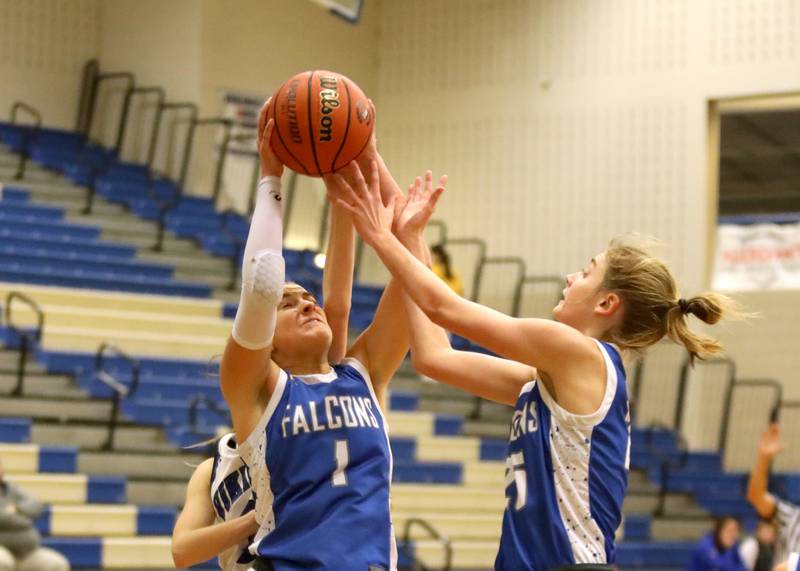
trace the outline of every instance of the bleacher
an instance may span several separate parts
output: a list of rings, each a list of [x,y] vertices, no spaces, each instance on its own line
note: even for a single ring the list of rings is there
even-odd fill
[[[0,328],[0,386],[9,393],[17,386],[18,350],[43,315],[44,325],[29,349],[22,393],[0,400],[0,457],[11,479],[49,504],[37,523],[47,545],[64,553],[76,568],[170,568],[169,536],[193,466],[202,460],[201,450],[184,448],[213,436],[229,420],[218,384],[209,373],[209,359],[222,351],[236,307],[229,287],[249,227],[245,216],[218,210],[213,199],[186,195],[178,184],[138,164],[126,163],[78,133],[0,123],[0,278],[0,303],[5,305],[11,292],[22,292],[33,305],[15,300]],[[493,565],[502,519],[508,408],[485,403],[477,419],[474,398],[446,387],[421,381],[407,362],[392,381],[389,420],[394,458],[393,515],[405,562],[414,557],[434,568],[442,568],[450,548],[454,569],[487,569]],[[744,500],[745,473],[724,471],[720,454],[686,452],[674,427],[634,429],[630,483],[617,563],[622,569],[682,569],[695,540],[710,528],[712,515],[734,514],[751,522],[754,514]],[[319,293],[321,272],[314,263],[315,250],[285,251],[288,277]],[[353,293],[352,327],[357,332],[370,321],[382,289],[358,282]],[[776,480],[790,498],[800,501],[800,476],[783,475]],[[122,400],[112,444],[109,437],[115,394]],[[21,152],[29,156],[23,179],[14,180]],[[117,353],[106,358],[97,351],[105,344]],[[463,349],[482,350],[463,340],[455,340]],[[415,521],[421,519],[437,532],[433,535]],[[109,374],[119,384],[116,391],[107,382]],[[153,251],[162,222],[163,238]]]

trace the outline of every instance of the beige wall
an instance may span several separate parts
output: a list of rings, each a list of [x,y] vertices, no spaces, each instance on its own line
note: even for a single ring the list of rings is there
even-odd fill
[[[399,180],[406,181],[427,167],[450,175],[449,188],[439,207],[453,235],[475,235],[488,239],[490,254],[517,254],[527,261],[530,273],[564,273],[580,266],[615,234],[634,231],[657,237],[668,244],[663,254],[670,261],[688,295],[705,286],[708,226],[714,218],[706,192],[706,115],[709,98],[800,90],[800,3],[793,0],[484,0],[407,0],[382,4],[378,92],[380,142]],[[692,444],[702,448],[702,423],[688,420],[687,427]],[[697,391],[688,396],[693,401],[719,397]],[[736,357],[749,359],[744,342]],[[760,370],[757,357],[753,357],[751,369]]]
[[[63,128],[75,128],[81,71],[85,61],[99,54],[100,0],[72,0],[68,2],[53,2],[49,0],[0,0],[0,104],[0,117],[6,121],[11,104],[18,99],[24,101],[41,110],[45,125]]]

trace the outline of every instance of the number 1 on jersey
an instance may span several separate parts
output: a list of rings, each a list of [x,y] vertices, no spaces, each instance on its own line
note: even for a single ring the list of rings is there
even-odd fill
[[[332,485],[335,487],[346,486],[347,482],[346,469],[349,463],[349,449],[347,440],[336,440],[334,443],[335,447],[334,454],[335,454],[336,468],[332,475]]]

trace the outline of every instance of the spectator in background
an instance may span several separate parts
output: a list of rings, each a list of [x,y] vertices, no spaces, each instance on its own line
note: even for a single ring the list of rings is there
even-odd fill
[[[787,560],[791,552],[800,550],[800,506],[795,505],[774,496],[767,490],[771,462],[783,449],[783,445],[780,441],[780,431],[777,423],[773,423],[762,435],[759,441],[756,462],[753,468],[748,485],[747,498],[761,518],[773,520],[776,526],[777,536],[775,543],[773,564],[778,564]]]
[[[717,521],[715,528],[700,540],[691,556],[687,571],[746,571],[746,567],[740,556],[737,542],[740,534],[740,525],[737,519],[730,517],[723,517]]]
[[[771,571],[773,567],[775,542],[777,534],[774,522],[763,519],[759,519],[756,529],[755,535],[747,538],[742,541],[740,547],[740,554],[746,566],[749,571]]]
[[[443,244],[438,244],[431,247],[432,263],[432,271],[450,287],[454,292],[460,296],[464,297],[464,288],[462,280],[457,271],[452,268],[450,257],[445,249]]]
[[[66,558],[56,551],[41,546],[41,539],[34,522],[43,509],[40,502],[5,480],[2,464],[0,464],[0,571],[69,571],[70,565]]]

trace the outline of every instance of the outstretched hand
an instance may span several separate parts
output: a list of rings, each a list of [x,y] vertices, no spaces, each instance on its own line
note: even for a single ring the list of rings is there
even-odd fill
[[[759,440],[758,446],[758,450],[760,454],[767,458],[772,459],[780,453],[784,449],[784,445],[780,440],[780,431],[778,423],[772,423],[762,434]]]
[[[433,214],[439,199],[444,191],[448,179],[447,175],[441,176],[437,187],[433,190],[432,181],[432,173],[429,169],[424,176],[424,187],[422,177],[416,177],[413,184],[409,186],[408,195],[404,207],[395,210],[394,231],[401,242],[422,234],[427,223]]]
[[[352,162],[342,170],[330,176],[331,183],[327,185],[329,197],[338,205],[350,213],[354,226],[364,242],[374,247],[383,238],[390,234],[395,213],[395,204],[398,198],[396,194],[389,198],[388,203],[384,204],[381,195],[378,165],[374,160],[369,165],[368,184],[358,164]],[[348,177],[342,176],[342,171]]]
[[[272,133],[274,129],[274,119],[267,119],[271,97],[264,105],[260,111],[258,123],[258,137],[257,141],[259,154],[261,165],[261,176],[274,176],[281,177],[283,173],[283,165],[277,157],[271,147],[270,142]]]

